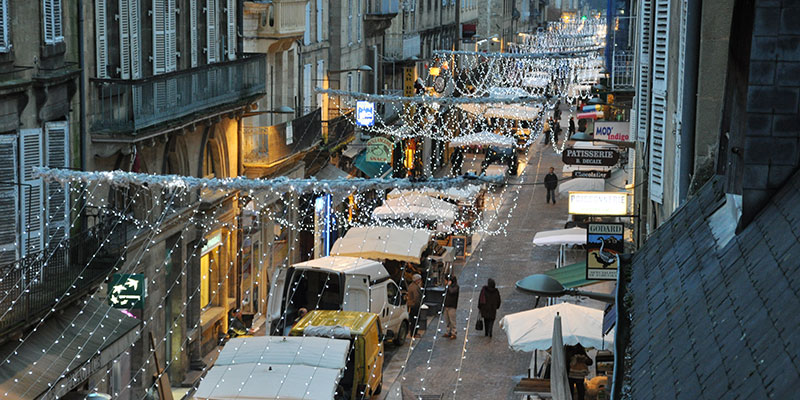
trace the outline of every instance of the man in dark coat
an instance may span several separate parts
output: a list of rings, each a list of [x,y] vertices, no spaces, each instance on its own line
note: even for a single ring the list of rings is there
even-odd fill
[[[481,316],[484,320],[484,328],[485,336],[492,337],[492,332],[493,324],[496,318],[497,310],[500,307],[501,299],[494,280],[490,278],[487,283],[482,289],[480,294],[478,306]]]
[[[451,339],[456,339],[457,330],[456,311],[458,302],[459,292],[459,288],[456,277],[451,275],[447,279],[447,288],[445,293],[444,306],[444,311],[447,328],[447,333],[442,337],[447,337]]]
[[[554,204],[556,203],[555,190],[557,186],[558,182],[558,177],[555,175],[553,167],[550,167],[549,172],[544,179],[544,185],[547,191],[547,203],[551,203],[550,202],[552,196],[552,203]]]
[[[569,120],[569,125],[568,138],[572,138],[571,137],[576,131],[576,127],[573,116],[572,118],[571,116]]]

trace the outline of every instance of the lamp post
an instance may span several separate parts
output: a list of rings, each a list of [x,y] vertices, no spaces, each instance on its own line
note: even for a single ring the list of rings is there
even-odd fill
[[[573,288],[566,288],[557,280],[545,274],[535,274],[522,279],[516,283],[516,287],[520,290],[544,297],[560,297],[566,295],[581,296],[612,304],[616,303],[614,294],[584,291]]]

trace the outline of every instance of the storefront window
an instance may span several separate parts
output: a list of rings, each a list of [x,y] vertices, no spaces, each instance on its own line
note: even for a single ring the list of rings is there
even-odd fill
[[[218,274],[218,269],[220,258],[220,251],[222,243],[222,232],[217,232],[208,237],[207,242],[202,251],[200,270],[201,283],[200,290],[200,304],[201,308],[207,307],[211,301],[211,287],[214,283],[212,278],[212,274]]]

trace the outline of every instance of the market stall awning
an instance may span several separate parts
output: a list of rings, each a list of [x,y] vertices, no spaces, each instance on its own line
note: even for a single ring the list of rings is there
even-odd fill
[[[421,261],[422,254],[429,244],[432,235],[430,231],[422,229],[375,226],[367,226],[365,227],[353,227],[342,237],[336,240],[331,249],[330,254],[335,255],[357,257],[375,260],[381,260],[386,259],[416,263]]]
[[[546,271],[543,273],[550,276],[560,282],[565,288],[575,288],[601,282],[599,281],[586,279],[586,262],[580,262],[562,267]],[[524,279],[518,282],[520,285],[524,280]]]
[[[0,359],[7,359],[0,370],[0,392],[5,393],[5,399],[30,399],[37,398],[49,390],[53,398],[59,398],[83,383],[86,378],[101,370],[105,370],[119,355],[128,350],[138,337],[139,333],[137,328],[140,321],[121,312],[98,300],[88,300],[85,304],[81,302],[53,315],[23,342],[12,341],[0,347]]]
[[[373,211],[373,216],[377,219],[385,220],[408,219],[413,219],[427,221],[436,221],[449,226],[455,221],[457,206],[440,199],[419,193],[393,198],[387,198],[384,203]]]
[[[214,365],[202,380],[194,396],[195,399],[210,400],[248,399],[333,399],[339,381],[346,366],[346,361],[350,344],[347,340],[314,337],[290,337],[262,336],[231,339],[224,347]]]
[[[587,238],[587,230],[583,228],[574,227],[576,228],[563,229],[548,231],[544,231],[536,233],[533,240],[533,244],[537,246],[560,245],[585,245]]]
[[[366,160],[366,152],[362,151],[356,158],[354,162],[355,166],[369,177],[371,178],[380,177],[384,177],[391,172],[391,167],[388,163],[371,162]]]
[[[469,185],[459,188],[452,187],[444,189],[422,188],[424,189],[408,190],[394,189],[387,194],[387,199],[398,198],[398,197],[412,195],[416,193],[421,193],[425,195],[442,199],[446,199],[464,204],[473,204],[483,189],[483,185]]]
[[[614,334],[611,332],[603,337],[603,321],[604,311],[596,309],[569,303],[562,303],[554,305],[506,315],[501,319],[500,325],[507,335],[509,347],[516,351],[546,350],[552,346],[552,338],[554,318],[557,312],[562,318],[563,341],[565,345],[574,345],[580,342],[585,348],[613,349]]]
[[[481,146],[514,147],[515,141],[512,137],[485,131],[481,132],[468,134],[453,138],[449,143],[449,147],[474,146],[472,145]]]

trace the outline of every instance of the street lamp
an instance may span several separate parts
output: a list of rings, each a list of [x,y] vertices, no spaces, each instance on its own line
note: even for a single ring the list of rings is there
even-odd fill
[[[545,274],[535,274],[522,279],[516,282],[516,287],[523,291],[532,293],[538,296],[547,297],[560,297],[566,295],[582,296],[612,304],[615,304],[615,294],[584,291],[573,288],[566,288],[557,280]]]

